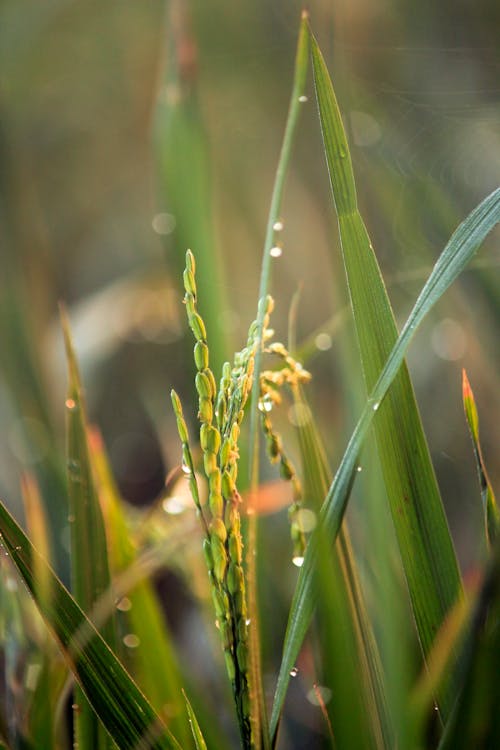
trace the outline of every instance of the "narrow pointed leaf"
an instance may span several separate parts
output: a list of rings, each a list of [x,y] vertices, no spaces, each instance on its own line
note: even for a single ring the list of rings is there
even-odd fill
[[[465,369],[463,371],[463,387],[462,385],[464,410],[472,439],[475,459],[479,478],[485,521],[485,531],[487,543],[490,546],[497,535],[500,524],[500,514],[493,489],[488,476],[482,454],[479,436],[479,420],[474,395],[469,382]]]
[[[47,625],[61,647],[69,665],[93,709],[120,750],[180,750],[180,746],[162,722],[94,626],[33,546],[17,523],[4,506],[0,502],[0,541],[12,560],[34,599]],[[40,569],[50,582],[50,597],[41,596],[34,577]]]
[[[380,410],[374,428],[385,485],[420,642],[424,658],[431,648],[434,637],[449,610],[461,593],[461,580],[453,545],[407,367],[404,361]],[[315,40],[311,37],[311,50],[319,114],[333,197],[339,221],[341,245],[367,391],[372,389],[397,338],[397,330],[389,299],[367,231],[358,209],[353,170],[347,141],[331,81],[323,58]],[[440,710],[446,716],[451,707],[451,697],[443,687],[437,697]]]
[[[95,603],[111,586],[105,529],[93,478],[88,448],[85,406],[82,394],[82,387],[68,321],[65,311],[61,307],[61,317],[68,369],[68,387],[66,403],[67,423],[67,457],[70,529],[71,533],[71,587],[76,601],[86,613],[90,613]],[[75,693],[75,703],[80,707],[75,716],[75,735],[80,750],[96,750],[108,747],[109,742],[93,711],[79,695],[77,686]],[[116,635],[114,618],[110,617],[101,627],[102,634],[112,649],[116,651]]]
[[[183,693],[191,729],[195,742],[196,750],[207,750],[207,746],[199,725],[197,718],[184,690]]]
[[[313,581],[314,571],[317,559],[319,535],[323,533],[332,541],[338,534],[356,472],[357,461],[361,447],[381,403],[400,368],[412,337],[424,318],[466,266],[486,236],[500,220],[500,187],[484,199],[459,226],[441,254],[419,296],[391,352],[373,389],[352,435],[321,510],[318,524],[310,539],[295,591],[290,611],[283,650],[283,654],[274,701],[271,722],[271,732],[275,734],[290,675],[312,617],[315,604]]]

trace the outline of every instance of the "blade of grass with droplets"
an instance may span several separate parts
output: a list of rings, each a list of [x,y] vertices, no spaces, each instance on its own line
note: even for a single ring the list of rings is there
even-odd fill
[[[34,599],[48,627],[60,645],[68,664],[84,691],[91,706],[120,750],[180,750],[180,745],[165,726],[94,626],[45,561],[30,542],[21,528],[2,503],[0,503],[0,541]],[[41,597],[35,576],[40,569],[50,584],[50,597]]]
[[[336,697],[331,702],[332,722],[336,729],[335,735],[340,747],[350,740],[351,746],[360,746],[360,739],[353,736],[355,730],[360,733],[360,737],[371,738],[371,747],[390,747],[393,743],[393,730],[388,712],[379,653],[368,617],[347,526],[345,521],[340,531],[336,548],[336,559],[333,563],[325,561],[318,566],[319,602],[337,602],[333,617],[329,615],[332,607],[324,606],[329,621],[328,637],[322,645],[322,653],[331,654],[330,658],[325,658],[325,683]],[[309,507],[318,512],[327,494],[331,479],[324,448],[312,416],[299,424],[298,433],[304,483],[304,496]],[[337,647],[343,639],[342,658],[345,664],[357,664],[356,668],[345,668],[340,675],[338,668],[328,668],[336,663],[334,639]],[[301,406],[301,413],[310,415],[311,411],[301,388],[295,388],[293,401]],[[346,714],[348,724],[343,727],[347,734],[344,744],[339,733],[341,728],[337,719],[339,714]],[[359,705],[344,711],[339,704],[344,696],[349,701],[356,700]],[[344,683],[343,687],[335,688],[334,682],[339,679]],[[350,718],[352,712],[357,716],[356,728]],[[347,612],[340,613],[338,608],[344,608]]]
[[[139,686],[153,707],[165,721],[185,748],[191,747],[191,735],[188,724],[184,717],[184,704],[182,699],[180,673],[174,654],[170,634],[153,587],[148,579],[139,582],[128,592],[123,604],[122,618],[126,621],[128,632],[136,636],[138,645],[127,654],[126,662]],[[97,488],[108,534],[110,563],[114,574],[126,573],[137,560],[137,552],[124,513],[123,505],[113,477],[101,436],[97,430],[91,429],[89,436],[90,455],[95,474]],[[161,715],[168,708],[168,715]]]
[[[453,545],[407,367],[404,361],[380,410],[374,427],[382,470],[415,620],[424,658],[430,650],[435,635],[447,613],[461,593],[461,580]],[[340,113],[326,65],[315,40],[311,35],[311,50],[320,121],[333,196],[339,222],[341,245],[367,391],[373,387],[397,338],[397,328],[380,270],[364,224],[357,207],[357,198],[351,159]],[[451,707],[451,696],[443,687],[437,697],[440,712],[446,717]]]
[[[184,690],[183,689],[183,693],[187,712],[193,736],[195,742],[196,750],[207,750],[207,746],[199,725],[197,718]]]
[[[289,680],[289,674],[294,664],[311,620],[315,604],[313,585],[314,571],[317,559],[318,534],[323,533],[332,541],[338,534],[356,472],[358,457],[364,440],[376,415],[378,419],[379,410],[373,407],[380,405],[400,368],[413,335],[425,317],[463,270],[486,236],[500,220],[500,187],[484,199],[459,226],[450,239],[437,261],[412,310],[385,364],[354,430],[320,513],[318,524],[309,541],[303,565],[300,571],[289,615],[281,665],[274,700],[271,722],[271,732],[274,737]]]
[[[66,405],[68,487],[71,540],[71,588],[77,602],[88,615],[97,601],[111,586],[105,528],[101,510],[94,484],[87,440],[86,417],[81,382],[66,312],[61,307],[61,316],[68,370],[68,387]],[[75,704],[80,708],[75,713],[75,736],[80,750],[97,750],[109,747],[109,739],[94,712],[80,693],[80,687],[75,687]],[[99,628],[111,648],[116,651],[116,624],[113,615]]]
[[[267,297],[270,282],[271,268],[271,259],[270,251],[274,243],[276,221],[279,220],[285,181],[300,112],[304,103],[309,51],[307,27],[307,13],[303,11],[298,39],[292,90],[285,130],[273,188],[264,244],[259,292],[259,300],[257,320],[258,334],[262,340],[262,334],[265,306],[259,303]],[[248,608],[251,615],[249,630],[250,664],[250,676],[255,698],[254,736],[258,738],[264,750],[269,750],[268,721],[263,688],[260,658],[259,629],[257,586],[257,514],[249,516],[247,546]],[[259,482],[259,465],[258,461],[259,449],[259,416],[258,412],[259,382],[261,367],[261,346],[256,353],[252,394],[252,406],[250,418],[250,491],[256,493]]]
[[[485,523],[485,532],[487,544],[490,545],[497,535],[500,524],[500,515],[494,492],[489,479],[484,462],[479,437],[479,420],[474,395],[469,382],[465,369],[464,368],[462,388],[464,409],[472,439],[474,452],[479,479],[483,504]]]

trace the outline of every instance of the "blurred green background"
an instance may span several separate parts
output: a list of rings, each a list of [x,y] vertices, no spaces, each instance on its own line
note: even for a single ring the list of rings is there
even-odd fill
[[[57,305],[61,299],[68,307],[84,377],[91,418],[102,430],[121,491],[132,504],[150,504],[162,491],[165,474],[179,462],[179,449],[167,393],[174,385],[194,414],[190,334],[184,320],[180,279],[185,250],[191,246],[199,265],[200,308],[206,319],[216,363],[244,345],[248,325],[255,315],[265,223],[288,105],[301,4],[294,0],[238,2],[78,1],[3,0],[0,6],[0,495],[20,515],[19,476],[26,467],[38,476],[52,520],[53,539],[62,575],[68,540],[65,505],[63,410],[66,380]],[[459,221],[497,184],[500,164],[498,23],[500,7],[494,1],[430,3],[311,0],[311,23],[328,62],[349,135],[362,209],[398,319],[403,322],[433,262]],[[412,345],[409,362],[461,563],[469,572],[480,558],[481,509],[471,447],[461,404],[461,367],[466,367],[479,404],[483,449],[494,487],[499,485],[498,432],[498,234],[490,237],[472,266],[446,296]],[[349,318],[342,314],[347,298],[311,81],[284,198],[282,256],[275,259],[272,292],[277,302],[274,323],[279,339],[286,339],[291,298],[300,289],[295,335],[314,377],[309,392],[334,468],[359,411],[362,381]],[[376,492],[367,480],[355,491],[353,521],[362,520],[364,492]],[[362,553],[365,533],[360,522],[357,542]],[[280,428],[287,430],[286,410]]]

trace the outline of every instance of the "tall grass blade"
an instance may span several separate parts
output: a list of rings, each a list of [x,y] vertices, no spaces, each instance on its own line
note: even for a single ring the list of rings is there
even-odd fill
[[[403,362],[375,423],[377,445],[388,498],[421,646],[425,657],[446,614],[461,593],[461,579],[437,483],[407,367]],[[353,169],[340,113],[326,65],[315,40],[311,37],[312,59],[321,126],[332,191],[338,218],[343,256],[367,391],[372,389],[397,338],[397,329],[387,293],[369,237],[358,209]],[[450,696],[442,689],[436,700],[445,718],[450,708]]]
[[[66,404],[68,484],[71,540],[71,587],[76,601],[88,615],[97,601],[111,587],[105,527],[95,487],[87,440],[86,416],[81,383],[66,312],[61,308],[61,317],[69,376]],[[99,750],[109,747],[109,739],[77,685],[75,691],[75,703],[80,708],[75,713],[75,738],[80,750]],[[114,617],[110,617],[99,629],[110,647],[115,651],[117,642]]]
[[[321,510],[318,524],[310,539],[295,591],[289,615],[282,660],[274,701],[271,722],[271,731],[274,736],[292,669],[311,620],[315,604],[313,580],[318,553],[318,541],[321,533],[333,542],[338,534],[356,472],[357,461],[363,442],[385,396],[400,368],[412,337],[424,318],[466,266],[486,236],[500,220],[500,188],[483,200],[460,225],[454,233],[439,257],[410,314],[395,344],[369,397],[350,440]]]
[[[474,453],[479,479],[483,504],[485,523],[485,533],[487,544],[491,545],[496,537],[500,524],[500,514],[493,489],[490,482],[483,458],[479,436],[479,420],[474,395],[467,376],[465,369],[463,371],[463,381],[462,388],[464,409],[473,444]]]
[[[207,746],[200,727],[196,716],[184,690],[183,692],[190,725],[195,742],[196,750],[207,750]]]
[[[180,745],[166,727],[88,618],[28,539],[21,528],[2,503],[0,503],[0,540],[34,599],[49,629],[60,645],[68,664],[85,693],[90,704],[120,750],[181,750]],[[50,580],[51,598],[41,598],[34,575],[42,569],[46,578]]]
[[[340,746],[344,746],[339,733],[341,719],[338,714],[347,715],[346,738],[353,746],[372,738],[372,747],[387,747],[393,744],[393,730],[388,712],[379,653],[367,613],[347,526],[344,522],[337,541],[335,559],[330,560],[331,553],[329,544],[322,557],[321,572],[318,576],[318,593],[321,610],[325,610],[329,626],[321,650],[324,655],[326,683],[332,691],[333,698],[330,703],[332,714],[332,723],[336,728],[335,736]],[[323,445],[314,421],[309,419],[298,426],[298,434],[307,504],[317,512],[327,494],[331,478]],[[311,413],[301,388],[296,388],[293,401],[301,406],[301,413]],[[351,704],[345,711],[339,706],[344,695]],[[350,646],[339,649],[341,638]],[[332,680],[339,680],[345,684],[334,687]],[[347,665],[340,671],[338,666],[340,659]],[[356,727],[350,718],[354,713],[357,717]],[[356,667],[347,666],[349,659],[356,663]],[[354,737],[356,731],[363,740]],[[335,656],[336,647],[340,655]]]
[[[296,54],[293,85],[283,140],[274,183],[264,243],[259,292],[259,300],[257,321],[259,337],[262,341],[264,314],[264,306],[260,303],[264,301],[269,291],[271,268],[271,259],[270,250],[274,243],[275,226],[280,217],[280,213],[286,176],[300,112],[303,102],[307,77],[309,48],[307,26],[307,13],[303,11]],[[248,607],[252,614],[249,630],[250,665],[250,677],[254,692],[254,735],[264,750],[269,749],[269,737],[267,713],[262,682],[262,673],[260,659],[258,601],[257,592],[257,514],[249,517],[247,567],[248,593]],[[259,481],[259,435],[258,426],[259,422],[258,405],[261,364],[261,346],[256,351],[250,422],[250,488],[255,494]]]
[[[186,748],[191,746],[190,732],[185,717],[184,704],[182,700],[179,669],[174,654],[170,634],[152,583],[148,580],[141,580],[127,592],[122,617],[127,623],[127,633],[133,634],[138,640],[138,647],[129,650],[125,661],[138,684],[151,704]],[[108,533],[110,565],[114,574],[126,574],[138,560],[138,554],[125,517],[123,505],[113,478],[102,439],[97,430],[91,429],[89,436],[90,455],[96,478],[96,484]],[[169,716],[163,714],[168,709]]]

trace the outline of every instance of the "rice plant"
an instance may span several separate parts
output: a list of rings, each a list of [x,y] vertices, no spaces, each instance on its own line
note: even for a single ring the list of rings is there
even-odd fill
[[[267,224],[255,318],[240,349],[219,367],[219,341],[212,365],[211,331],[205,323],[196,248],[186,251],[183,276],[186,328],[191,329],[195,377],[187,399],[171,389],[180,471],[167,481],[166,496],[147,514],[134,514],[120,496],[99,431],[90,425],[68,315],[60,309],[68,373],[68,391],[60,396],[66,410],[66,477],[71,545],[67,587],[55,572],[44,502],[36,478],[27,473],[22,483],[27,532],[1,503],[0,536],[2,547],[2,641],[5,703],[0,707],[0,748],[80,750],[238,747],[260,750],[301,746],[293,737],[294,715],[285,698],[304,658],[314,664],[312,694],[322,717],[318,748],[499,748],[499,654],[500,580],[499,511],[480,444],[478,407],[464,371],[463,400],[479,477],[477,503],[482,501],[484,517],[484,567],[475,590],[464,587],[405,357],[417,328],[467,265],[500,218],[500,188],[486,197],[460,224],[440,254],[403,326],[398,330],[377,258],[358,206],[355,178],[347,137],[327,67],[304,12],[300,25],[292,93]],[[271,264],[279,249],[285,183],[311,63],[320,126],[366,393],[360,415],[338,465],[333,470],[310,402],[315,382],[292,342],[281,343],[272,327]],[[171,633],[151,577],[166,565],[178,570],[198,603],[197,634],[189,633],[191,649],[199,639],[219,642],[212,655],[215,704]],[[287,506],[287,553],[271,559],[278,577],[297,572],[289,598],[286,628],[261,608],[260,593],[270,575],[261,538],[267,521],[262,516],[261,463],[279,466],[280,482],[272,485],[270,504]],[[363,465],[365,441],[375,440],[382,486],[387,507],[361,519],[372,542],[370,564],[375,572],[371,588],[354,550],[346,510]],[[263,663],[263,615],[281,646],[271,687]],[[189,490],[192,513],[168,516],[162,509],[175,500],[167,493],[173,481]],[[286,402],[298,413],[296,439],[281,430],[279,413]]]

